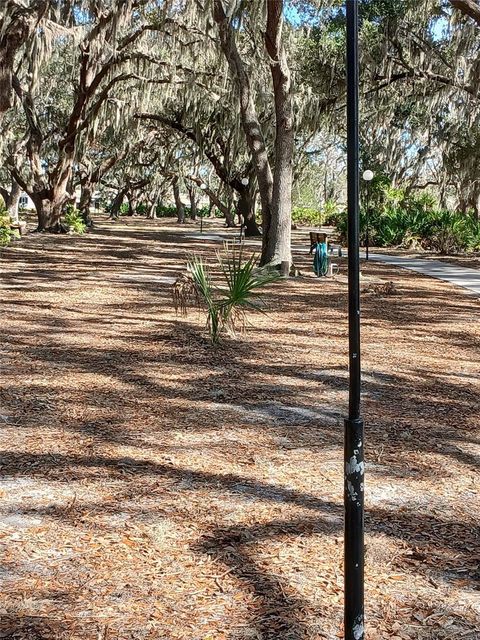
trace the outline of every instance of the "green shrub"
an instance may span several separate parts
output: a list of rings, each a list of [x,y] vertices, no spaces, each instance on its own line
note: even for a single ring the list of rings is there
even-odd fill
[[[157,205],[156,210],[156,215],[160,218],[177,217],[177,208],[173,205]],[[209,207],[202,207],[197,209],[197,217],[204,217],[208,216],[209,211]],[[184,207],[185,213],[185,217],[188,218],[191,216],[191,209],[188,205]]]
[[[263,311],[263,306],[256,289],[280,279],[279,271],[264,271],[256,268],[256,259],[254,255],[244,261],[242,247],[237,251],[235,247],[231,250],[227,249],[224,256],[219,255],[217,268],[219,268],[222,280],[222,286],[215,285],[212,279],[212,268],[204,263],[201,257],[193,257],[188,264],[188,276],[181,276],[173,286],[172,294],[176,311],[181,311],[185,316],[188,307],[193,303],[206,311],[207,318],[207,327],[213,344],[217,343],[223,331],[234,335],[236,331],[245,329],[247,312],[253,310]]]
[[[442,253],[451,253],[470,250],[477,250],[480,246],[480,223],[474,216],[436,208],[437,204],[434,197],[427,193],[417,194],[413,193],[407,194],[405,190],[393,187],[383,180],[372,196],[368,219],[370,246],[394,246],[417,247],[436,250]],[[333,220],[343,241],[347,238],[347,215],[345,211],[334,216]],[[364,207],[360,213],[360,241],[365,244],[366,236],[366,212]]]
[[[416,246],[426,249],[432,249],[441,253],[453,253],[480,249],[480,222],[471,215],[445,210],[421,211],[414,207],[405,206],[405,208],[385,208],[382,212],[371,211],[369,218],[369,239],[372,246],[384,247],[389,246]],[[337,217],[336,226],[342,240],[346,241],[347,231],[347,213],[344,212]],[[366,216],[363,210],[360,217],[361,229],[361,243],[366,241]]]
[[[72,232],[83,234],[87,228],[85,223],[79,211],[72,205],[67,205],[64,216],[64,220],[66,224]]]
[[[156,208],[156,213],[157,217],[176,217],[177,215],[177,211],[175,206],[166,206],[158,204]]]
[[[476,219],[473,215],[462,214],[450,211],[437,211],[432,213],[431,220],[430,240],[432,248],[442,253],[452,253],[469,250],[477,250],[480,246],[480,221]]]
[[[331,219],[329,223],[334,225],[336,228],[339,236],[342,241],[346,241],[347,237],[347,224],[348,216],[346,210],[341,210],[335,217]]]
[[[323,215],[323,224],[329,225],[334,224],[337,218],[340,214],[340,209],[338,203],[330,199],[325,202],[322,213]]]
[[[324,217],[323,213],[317,209],[305,207],[294,207],[292,210],[292,222],[294,223],[311,225],[312,226],[319,226],[323,223]]]
[[[13,239],[20,237],[19,232],[16,230],[11,228],[11,219],[3,210],[0,214],[0,246],[8,246]]]

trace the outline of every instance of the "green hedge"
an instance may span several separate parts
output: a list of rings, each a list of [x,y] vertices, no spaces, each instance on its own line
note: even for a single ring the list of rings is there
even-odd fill
[[[177,217],[177,211],[174,205],[165,206],[165,205],[158,204],[156,208],[156,213],[157,217],[162,218]],[[139,215],[145,215],[147,210],[146,204],[141,203],[136,208],[135,213]],[[209,211],[208,207],[197,208],[197,217],[206,217]],[[128,203],[122,203],[120,210],[120,215],[128,215],[129,208]],[[191,208],[185,205],[185,216],[188,218],[191,214]]]
[[[339,212],[339,208],[336,202],[332,200],[328,200],[321,209],[297,206],[292,208],[292,222],[298,224],[303,224],[311,226],[320,226],[334,222]]]
[[[410,198],[391,205],[384,205],[378,208],[371,207],[369,217],[369,237],[370,245],[379,247],[392,246],[418,247],[438,251],[442,253],[454,253],[464,251],[480,250],[480,221],[471,214],[458,213],[450,210],[432,209],[426,209],[424,203],[414,198]],[[344,211],[336,217],[336,226],[343,240],[347,237],[347,213]],[[361,230],[361,242],[364,243],[366,238],[366,212],[362,209],[360,218]]]

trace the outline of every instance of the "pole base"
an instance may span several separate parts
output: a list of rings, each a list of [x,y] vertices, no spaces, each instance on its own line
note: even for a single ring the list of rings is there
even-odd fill
[[[364,636],[364,457],[363,453],[364,423],[362,418],[349,418],[344,420],[345,430],[344,469],[345,473],[344,492],[345,522],[344,537],[344,580],[345,602],[344,610],[345,640],[363,640]]]

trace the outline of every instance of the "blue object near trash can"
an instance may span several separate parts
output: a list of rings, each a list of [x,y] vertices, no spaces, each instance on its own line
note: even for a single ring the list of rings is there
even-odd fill
[[[314,254],[313,269],[315,273],[318,277],[326,276],[328,272],[328,248],[326,242],[317,242],[314,248]]]

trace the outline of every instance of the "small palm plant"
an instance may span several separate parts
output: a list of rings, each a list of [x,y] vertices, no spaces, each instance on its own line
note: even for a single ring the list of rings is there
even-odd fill
[[[195,256],[188,262],[188,275],[179,277],[173,286],[172,295],[176,311],[186,315],[189,306],[195,306],[205,309],[207,314],[207,325],[213,345],[219,341],[221,333],[225,331],[233,335],[239,331],[245,330],[247,322],[247,312],[253,310],[264,312],[264,304],[257,290],[262,287],[279,279],[281,275],[277,272],[265,271],[256,268],[257,261],[254,255],[244,261],[242,250],[231,249],[227,247],[224,255],[218,254],[218,267],[225,286],[217,286],[212,280],[212,267],[206,264],[201,257]]]

